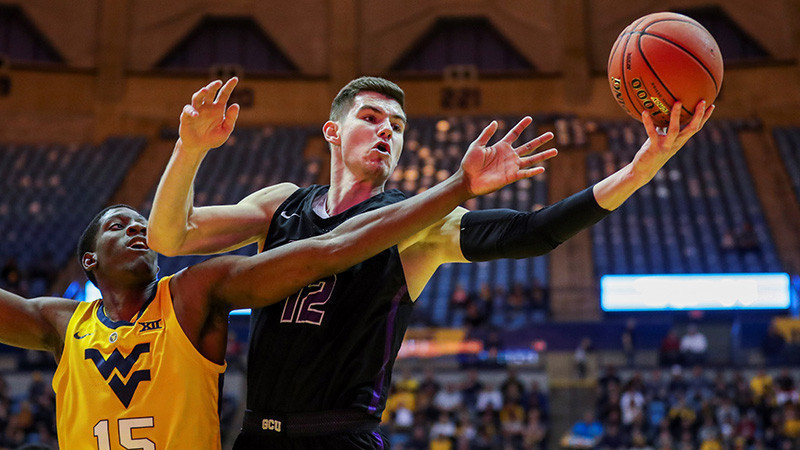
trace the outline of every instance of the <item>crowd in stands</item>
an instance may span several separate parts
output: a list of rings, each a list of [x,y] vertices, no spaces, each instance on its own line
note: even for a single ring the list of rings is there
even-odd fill
[[[57,448],[55,413],[55,395],[50,385],[39,372],[33,372],[32,381],[26,394],[16,398],[10,396],[8,386],[5,379],[0,376],[0,450],[22,449]]]
[[[800,397],[796,378],[786,367],[773,376],[763,369],[750,376],[740,371],[718,371],[712,374],[700,364],[688,370],[676,365],[666,373],[660,368],[653,369],[646,377],[636,371],[624,380],[612,366],[607,367],[597,381],[596,408],[585,415],[561,440],[562,445],[572,448],[627,449],[800,449]]]
[[[460,381],[441,384],[430,369],[426,371],[420,380],[407,371],[395,377],[383,416],[382,423],[391,439],[392,447],[399,450],[427,450],[468,449],[473,450],[507,448],[534,449],[547,448],[549,409],[548,397],[536,379],[526,384],[513,368],[509,368],[502,382],[495,383],[482,379],[476,369],[471,369]]]
[[[687,332],[679,339],[676,330],[671,329],[662,340],[659,350],[659,362],[661,366],[670,367],[677,364],[692,366],[698,364],[704,364],[706,360],[708,348],[708,342],[706,336],[700,332],[695,324],[690,324],[687,328]]]
[[[10,257],[4,261],[0,269],[0,288],[25,297],[36,297],[49,294],[58,274],[58,270],[49,254],[44,257],[36,260],[27,270],[19,264],[15,257]]]
[[[492,326],[515,329],[533,322],[543,322],[547,320],[549,309],[549,288],[535,278],[529,287],[516,282],[509,290],[504,286],[497,286],[493,288],[487,283],[482,284],[477,292],[469,292],[461,284],[457,284],[450,295],[449,305],[450,317],[449,322],[454,326],[466,326],[473,329]]]

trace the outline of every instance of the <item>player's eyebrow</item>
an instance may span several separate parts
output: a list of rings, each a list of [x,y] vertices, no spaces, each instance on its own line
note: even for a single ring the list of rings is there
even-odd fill
[[[364,105],[359,108],[358,113],[365,110],[369,110],[378,114],[386,114],[386,112],[380,108],[370,105]],[[405,116],[397,114],[390,114],[390,117],[401,120],[405,126],[407,124],[407,120]]]
[[[104,222],[106,224],[111,221],[116,219],[117,220],[128,219],[139,222],[145,225],[149,224],[146,218],[136,211],[129,209],[128,210],[133,212],[136,214],[132,216],[127,215],[123,212],[125,208],[118,208],[114,210],[114,212],[106,216]]]

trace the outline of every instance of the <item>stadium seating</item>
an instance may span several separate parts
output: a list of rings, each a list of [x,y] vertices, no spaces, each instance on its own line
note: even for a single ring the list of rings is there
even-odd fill
[[[73,255],[76,242],[86,224],[86,220],[106,204],[145,145],[145,139],[141,137],[119,137],[108,139],[98,146],[73,144],[22,145],[0,144],[0,203],[0,262],[14,256],[24,270],[33,263],[48,258],[59,268]]]
[[[592,229],[594,258],[596,274],[652,274],[774,272],[781,271],[781,266],[746,164],[737,134],[736,122],[715,121],[709,123],[650,183],[638,192],[615,213]],[[610,122],[603,124],[608,135],[609,152],[588,154],[587,170],[590,183],[596,182],[629,162],[646,138],[643,128],[634,123]],[[735,240],[726,243],[726,237]]]
[[[773,136],[783,161],[792,183],[796,198],[800,201],[800,127],[777,127],[773,129]]]

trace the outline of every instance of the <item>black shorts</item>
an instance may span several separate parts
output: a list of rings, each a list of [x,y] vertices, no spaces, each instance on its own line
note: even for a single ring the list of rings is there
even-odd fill
[[[382,450],[390,448],[389,439],[377,428],[372,432],[359,432],[345,433],[323,436],[301,437],[270,436],[241,432],[234,443],[233,450],[314,450],[318,449],[345,450],[355,449],[362,450]]]

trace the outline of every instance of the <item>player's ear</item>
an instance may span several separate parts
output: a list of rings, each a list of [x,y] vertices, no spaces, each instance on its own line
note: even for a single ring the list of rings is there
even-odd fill
[[[325,140],[330,144],[335,145],[341,145],[340,126],[338,122],[328,120],[324,125],[322,129]]]
[[[97,265],[96,254],[93,252],[86,252],[81,259],[81,265],[85,271],[90,271],[94,269]]]

